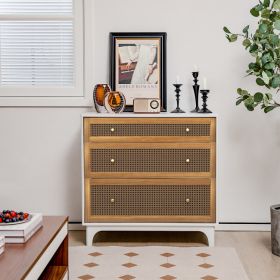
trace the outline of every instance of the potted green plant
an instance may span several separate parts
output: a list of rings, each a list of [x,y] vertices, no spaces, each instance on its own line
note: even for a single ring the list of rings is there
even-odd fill
[[[256,18],[258,18],[258,24],[256,30],[252,32],[250,30],[250,26],[248,25],[244,27],[241,33],[234,33],[229,30],[229,28],[225,27],[223,29],[229,42],[236,42],[239,38],[242,39],[242,44],[252,57],[252,62],[250,62],[246,71],[248,76],[255,76],[256,80],[256,84],[262,88],[260,91],[252,93],[245,89],[238,88],[237,91],[238,96],[237,98],[236,105],[243,103],[249,111],[254,111],[255,107],[260,107],[266,114],[276,108],[280,107],[280,103],[276,101],[276,94],[280,89],[280,40],[279,36],[280,30],[280,0],[260,0],[250,11],[251,15]],[[272,239],[272,253],[280,256],[280,205],[275,205],[271,207]]]

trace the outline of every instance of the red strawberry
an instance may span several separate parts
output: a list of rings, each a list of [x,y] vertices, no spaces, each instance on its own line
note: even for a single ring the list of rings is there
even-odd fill
[[[0,223],[4,222],[3,221],[2,217],[1,219],[0,217]]]
[[[11,214],[12,219],[14,217],[16,217],[16,215],[17,215],[15,211],[11,211],[10,216]]]

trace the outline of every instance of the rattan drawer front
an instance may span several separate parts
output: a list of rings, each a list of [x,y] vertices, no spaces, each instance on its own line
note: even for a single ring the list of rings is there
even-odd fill
[[[90,162],[90,168],[92,173],[107,172],[210,172],[210,149],[97,149],[91,149],[90,154],[91,161]],[[141,157],[141,162],[138,161]],[[185,161],[189,160],[189,162]]]
[[[213,206],[213,198],[214,188],[209,181],[200,182],[196,180],[180,182],[174,180],[172,185],[170,181],[166,182],[161,182],[158,178],[144,183],[131,180],[122,184],[117,181],[109,183],[105,181],[101,184],[94,182],[89,183],[88,189],[89,201],[88,218],[93,221],[101,221],[102,219],[110,221],[110,219],[123,221],[124,217],[131,218],[137,221],[137,219],[143,219],[147,221],[152,221],[164,219],[166,221],[201,221],[208,222],[213,221],[214,217]]]
[[[157,177],[174,176],[209,176],[215,171],[211,169],[211,160],[213,160],[214,147],[213,144],[183,145],[165,145],[161,144],[145,145],[125,144],[119,145],[114,148],[109,143],[108,145],[104,144],[99,147],[95,144],[88,146],[87,152],[88,156],[88,161],[87,165],[88,169],[89,177],[102,177],[111,174],[111,176],[132,176],[136,177],[140,174],[143,176]]]
[[[102,142],[106,142],[110,141],[115,142],[120,142],[125,141],[130,142],[157,141],[155,142],[178,141],[180,142],[193,141],[205,142],[210,141],[215,141],[215,119],[211,118],[184,118],[180,119],[174,118],[141,118],[141,120],[134,118],[122,118],[118,119],[110,118],[87,118],[85,121],[85,136],[86,141]]]

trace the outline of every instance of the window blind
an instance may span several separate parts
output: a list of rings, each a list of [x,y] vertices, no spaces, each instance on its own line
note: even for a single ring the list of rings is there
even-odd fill
[[[45,86],[58,87],[74,87],[75,74],[74,29],[73,5],[72,0],[62,0],[58,1],[50,0],[1,0],[0,5],[0,86],[24,86],[41,87]]]
[[[73,7],[72,0],[0,0],[0,11],[2,15],[17,14],[17,15],[24,14],[65,14],[72,15]]]

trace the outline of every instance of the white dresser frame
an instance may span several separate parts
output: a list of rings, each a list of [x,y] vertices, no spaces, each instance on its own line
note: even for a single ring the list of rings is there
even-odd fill
[[[82,115],[81,149],[82,182],[82,223],[86,228],[86,246],[92,246],[92,242],[94,237],[98,232],[105,231],[164,231],[168,232],[172,231],[189,232],[201,232],[207,237],[209,246],[212,247],[215,245],[215,229],[218,224],[218,201],[217,196],[219,183],[218,180],[218,149],[216,149],[216,223],[87,223],[85,222],[84,203],[85,203],[84,196],[84,147],[83,145],[84,141],[83,136],[84,126],[83,128],[84,119],[89,117],[98,118],[98,117],[105,118],[115,117],[118,118],[157,118],[162,117],[171,118],[203,118],[201,117],[210,118],[208,117],[216,118],[216,148],[218,146],[218,133],[217,114],[200,114],[196,113],[192,114],[174,114],[170,113],[150,114],[120,113],[122,114],[96,113],[92,112],[83,114]]]

